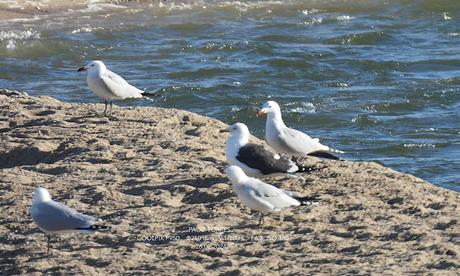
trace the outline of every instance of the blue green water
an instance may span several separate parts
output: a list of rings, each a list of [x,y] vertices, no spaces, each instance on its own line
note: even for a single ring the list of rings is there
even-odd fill
[[[286,124],[320,138],[325,144],[346,151],[345,159],[377,161],[396,170],[413,174],[438,185],[460,191],[460,5],[457,0],[447,1],[317,1],[189,1],[185,4],[132,5],[127,8],[101,7],[24,21],[0,21],[0,87],[27,91],[30,95],[46,95],[70,102],[99,102],[98,98],[87,89],[84,75],[75,71],[92,59],[102,59],[109,68],[140,88],[160,93],[154,101],[129,100],[118,105],[149,105],[180,108],[217,118],[227,123],[246,122],[255,136],[263,137],[264,119],[255,117],[256,110],[267,98],[280,102]]]

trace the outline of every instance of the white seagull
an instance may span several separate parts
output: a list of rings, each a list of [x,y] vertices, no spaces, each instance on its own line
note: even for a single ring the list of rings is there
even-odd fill
[[[288,127],[283,123],[280,107],[275,101],[267,101],[263,106],[261,110],[257,113],[258,115],[267,114],[265,136],[268,145],[280,154],[284,154],[288,156],[303,157],[307,155],[338,160],[338,157],[329,152],[340,153],[345,153],[342,151],[336,150],[320,143],[318,138],[312,138],[306,134],[297,130]]]
[[[108,226],[97,225],[95,224],[97,220],[93,217],[78,213],[77,211],[51,199],[49,192],[44,188],[37,188],[35,192],[31,209],[32,218],[41,230],[47,234],[48,242],[48,252],[49,250],[50,235],[55,234],[59,235],[62,234],[79,232],[82,233],[91,233],[98,230],[108,229]]]
[[[302,178],[303,177],[293,174],[297,172],[305,172],[312,171],[314,168],[308,168],[298,165],[286,157],[281,157],[277,154],[275,154],[268,150],[263,146],[249,143],[250,132],[245,124],[241,123],[236,123],[227,128],[219,131],[222,132],[229,132],[230,136],[226,142],[226,158],[229,165],[235,165],[240,167],[248,175],[254,177],[268,176],[285,175]]]
[[[297,193],[289,191],[285,191],[263,182],[255,178],[247,176],[240,167],[233,165],[226,168],[226,172],[227,176],[231,182],[234,190],[241,202],[252,210],[260,212],[261,214],[259,221],[259,227],[262,223],[264,214],[280,211],[291,206],[307,205],[306,200],[315,200],[317,197],[300,197]]]
[[[110,116],[112,112],[112,101],[130,98],[141,98],[145,95],[151,95],[131,85],[124,79],[120,76],[108,70],[104,63],[98,60],[95,60],[90,62],[85,66],[78,69],[78,72],[87,71],[87,83],[91,91],[92,91],[105,102],[105,106],[104,115],[107,115],[107,105],[110,104]]]

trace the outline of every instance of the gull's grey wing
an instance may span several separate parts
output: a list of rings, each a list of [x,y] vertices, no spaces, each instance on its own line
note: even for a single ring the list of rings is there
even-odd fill
[[[252,177],[247,183],[254,189],[256,195],[269,202],[276,208],[284,208],[288,207],[292,205],[299,205],[300,203],[295,199],[291,197],[276,187],[266,183]]]
[[[304,153],[306,154],[315,151],[326,151],[330,148],[319,143],[319,139],[313,139],[306,134],[297,130],[289,128],[284,128],[280,133],[278,137],[279,142],[282,147],[288,149],[285,151],[290,152]]]
[[[128,84],[128,82],[120,76],[117,74],[109,70],[106,70],[105,75],[109,78],[114,82],[120,85],[124,85]]]
[[[79,228],[83,228],[91,226],[94,222],[96,218],[78,213],[77,211],[57,202],[52,201],[40,203],[33,207],[32,215],[35,222],[44,230],[53,231],[74,230]]]
[[[143,91],[129,84],[128,82],[118,75],[108,70],[99,80],[99,85],[105,89],[110,94],[115,98],[138,98],[142,97]]]

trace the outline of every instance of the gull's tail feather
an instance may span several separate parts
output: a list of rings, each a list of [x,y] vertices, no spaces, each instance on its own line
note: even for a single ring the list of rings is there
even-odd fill
[[[297,173],[310,173],[316,171],[317,171],[320,169],[314,166],[304,166],[298,163],[296,163],[296,165],[298,168]]]
[[[320,196],[315,194],[316,195],[304,196],[297,192],[281,189],[287,195],[297,200],[300,204],[302,206],[310,205],[315,204],[321,200]]]
[[[313,195],[309,196],[302,196],[304,197],[296,196],[290,196],[292,197],[298,201],[299,201],[301,206],[304,206],[316,204],[320,201],[320,196],[318,195]]]
[[[142,94],[142,96],[151,97],[157,97],[159,96],[156,92],[152,92],[154,93],[144,91],[140,94]]]
[[[324,151],[317,151],[307,154],[310,156],[318,157],[321,158],[325,158],[335,160],[340,160],[340,158],[328,152]]]
[[[102,225],[92,225],[88,227],[83,227],[77,228],[77,230],[86,231],[94,232],[95,231],[100,231],[109,230],[110,228],[110,226]]]

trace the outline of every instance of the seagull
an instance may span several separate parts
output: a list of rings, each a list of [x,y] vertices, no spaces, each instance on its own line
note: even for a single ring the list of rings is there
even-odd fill
[[[239,199],[252,210],[260,212],[259,222],[258,226],[262,225],[264,215],[268,213],[277,212],[289,207],[293,206],[308,205],[310,202],[306,200],[316,200],[316,197],[302,197],[297,193],[276,188],[276,187],[263,182],[255,178],[247,176],[241,168],[234,165],[226,167],[226,174],[233,186],[233,188]]]
[[[248,143],[250,135],[248,128],[244,123],[236,123],[227,128],[219,131],[222,132],[229,132],[230,136],[226,142],[226,156],[228,164],[238,166],[248,175],[254,177],[268,176],[285,175],[303,178],[293,173],[311,171],[314,169],[312,168],[308,168],[298,165],[286,157],[281,157],[277,154],[275,154],[263,147],[265,146]]]
[[[107,107],[110,103],[110,116],[112,113],[112,101],[117,100],[131,98],[141,98],[144,96],[154,94],[147,93],[131,85],[124,79],[120,76],[108,70],[104,63],[98,60],[93,60],[85,66],[78,69],[78,72],[87,71],[87,83],[90,89],[99,97],[104,100],[105,106],[104,115],[107,116]]]
[[[262,108],[257,114],[258,115],[267,114],[265,137],[269,146],[279,153],[295,157],[303,157],[307,155],[337,160],[340,158],[330,153],[345,153],[342,151],[333,149],[320,143],[318,138],[312,138],[306,134],[297,130],[288,127],[283,123],[280,107],[275,101],[267,101]]]
[[[47,189],[39,187],[35,191],[31,210],[32,218],[41,230],[47,234],[48,242],[48,250],[49,252],[50,239],[52,234],[62,234],[79,232],[82,233],[91,233],[98,230],[108,229],[108,226],[97,225],[94,217],[78,213],[77,211],[66,206],[58,202],[52,200],[50,195]]]

